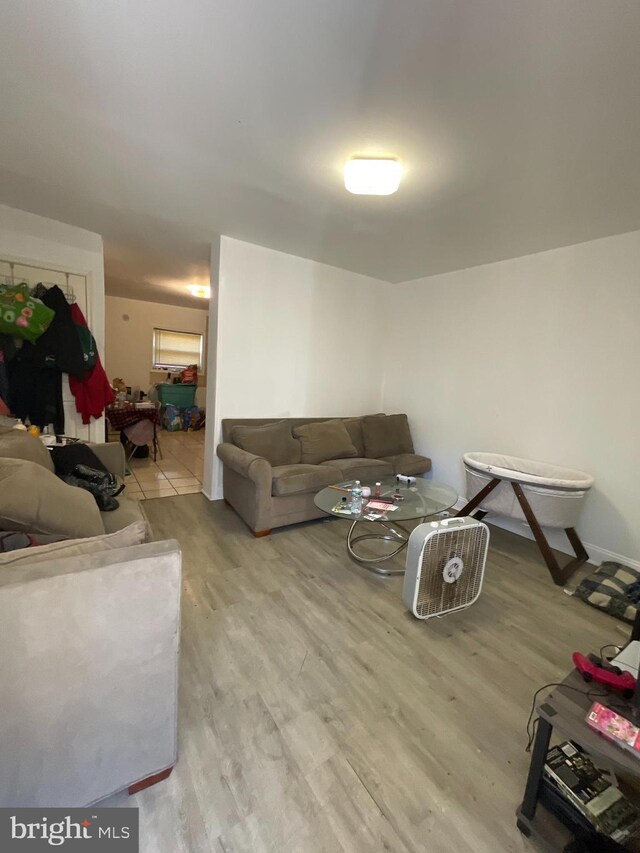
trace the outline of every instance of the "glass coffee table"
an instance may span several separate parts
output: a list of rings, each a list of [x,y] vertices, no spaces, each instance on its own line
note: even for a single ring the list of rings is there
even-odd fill
[[[338,507],[342,502],[342,497],[346,497],[349,504],[351,497],[350,492],[327,486],[315,496],[315,505],[326,513],[351,522],[347,538],[347,549],[350,557],[376,573],[384,575],[404,574],[404,569],[391,569],[380,565],[403,551],[407,547],[410,531],[399,522],[419,519],[423,520],[454,507],[459,495],[446,484],[418,477],[413,485],[397,484],[395,476],[381,479],[381,497],[390,497],[396,493],[402,496],[402,500],[395,500],[392,506],[397,507],[378,518],[370,518],[366,504],[376,497],[363,498],[362,511],[358,513],[338,511]],[[364,554],[357,544],[369,540],[391,543],[392,549],[381,554],[369,556]],[[366,525],[367,532],[359,532],[365,529],[357,525]]]

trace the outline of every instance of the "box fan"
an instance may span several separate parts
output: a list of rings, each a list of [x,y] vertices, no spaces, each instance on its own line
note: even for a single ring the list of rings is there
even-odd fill
[[[418,619],[426,619],[447,614],[468,607],[476,601],[481,592],[489,540],[489,529],[484,523],[470,518],[452,518],[422,523],[415,528],[409,538],[402,600]]]

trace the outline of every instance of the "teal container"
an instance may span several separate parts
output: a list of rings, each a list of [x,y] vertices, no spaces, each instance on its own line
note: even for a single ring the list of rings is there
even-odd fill
[[[163,408],[168,404],[172,404],[181,409],[192,407],[195,403],[196,384],[160,384],[157,386],[158,398]]]

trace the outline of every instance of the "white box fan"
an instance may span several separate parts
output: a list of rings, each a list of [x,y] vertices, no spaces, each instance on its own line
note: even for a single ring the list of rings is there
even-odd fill
[[[473,518],[452,518],[422,523],[415,528],[409,538],[402,600],[417,618],[426,619],[447,614],[468,607],[476,601],[481,592],[489,540],[489,529],[485,524]]]

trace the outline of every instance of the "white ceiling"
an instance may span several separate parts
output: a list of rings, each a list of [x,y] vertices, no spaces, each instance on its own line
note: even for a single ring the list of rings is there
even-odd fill
[[[103,233],[108,292],[194,303],[182,294],[186,282],[207,280],[210,236],[221,233],[395,282],[640,228],[640,4],[634,0],[221,0],[55,0],[4,0],[0,12],[0,201]],[[348,195],[342,186],[341,165],[352,153],[392,153],[402,158],[407,172],[397,195],[377,198]]]

